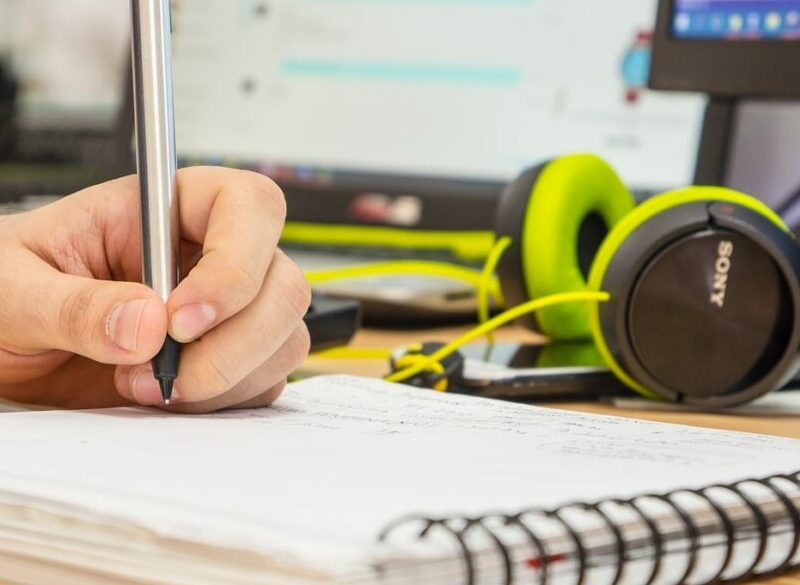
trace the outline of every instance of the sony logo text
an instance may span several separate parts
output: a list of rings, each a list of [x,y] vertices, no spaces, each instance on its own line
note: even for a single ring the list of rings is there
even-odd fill
[[[732,242],[728,241],[721,241],[718,247],[718,256],[715,265],[715,270],[713,290],[710,299],[712,304],[716,306],[720,309],[724,308],[725,304],[729,274],[732,266],[732,257],[734,250],[734,246]]]

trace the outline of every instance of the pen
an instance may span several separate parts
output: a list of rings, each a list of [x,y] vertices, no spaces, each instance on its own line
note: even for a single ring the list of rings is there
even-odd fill
[[[179,282],[179,212],[176,179],[177,157],[176,157],[172,84],[171,19],[169,0],[131,0],[134,91],[137,165],[140,186],[143,282],[149,286],[166,302]],[[180,356],[180,344],[168,336],[162,349],[152,362],[155,376],[159,382],[165,403],[170,404]]]

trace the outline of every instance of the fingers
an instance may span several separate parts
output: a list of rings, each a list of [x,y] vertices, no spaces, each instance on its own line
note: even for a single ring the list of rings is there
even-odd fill
[[[178,175],[183,261],[192,264],[196,252],[203,252],[199,260],[170,298],[167,309],[172,317],[171,335],[183,342],[191,341],[247,306],[258,294],[282,230],[286,212],[286,204],[280,189],[268,177],[252,172],[213,167],[198,167],[179,170]],[[91,257],[94,274],[109,272],[115,280],[137,280],[141,278],[141,249],[138,182],[135,177],[127,177],[89,188],[45,209],[40,222],[46,228],[33,230],[25,239],[25,244],[53,266],[58,266],[65,272],[71,271],[50,248],[74,247],[72,233],[88,234],[77,239],[82,244],[75,253],[83,260]],[[69,235],[67,243],[53,244],[53,238],[43,238],[42,234],[63,232]],[[69,230],[63,230],[65,215],[70,217]]]
[[[310,303],[310,290],[303,274],[283,253],[277,252],[271,265],[264,285],[258,296],[250,306],[211,331],[198,341],[184,348],[178,377],[175,387],[181,402],[201,402],[212,399],[234,387],[263,362],[278,351],[299,327],[304,332],[303,320]],[[304,358],[308,351],[308,347],[301,347],[300,357]]]
[[[304,360],[308,353],[310,341],[303,319],[310,301],[310,289],[300,269],[278,250],[271,265],[263,287],[252,304],[211,331],[198,341],[184,347],[175,392],[176,408],[204,411],[227,407],[254,399],[276,385]],[[116,387],[123,396],[144,405],[155,405],[161,402],[160,392],[149,365],[136,368],[122,368],[117,371]]]
[[[2,260],[6,275],[25,274],[25,287],[17,286],[12,278],[0,279],[4,301],[0,306],[0,339],[2,346],[28,356],[52,349],[81,355],[97,362],[120,365],[117,383],[123,396],[134,397],[134,389],[146,384],[143,372],[132,367],[147,363],[159,351],[168,332],[186,344],[176,389],[184,402],[201,411],[236,402],[258,404],[270,399],[269,389],[279,388],[289,371],[307,355],[307,334],[301,322],[310,302],[310,292],[301,271],[276,249],[287,209],[281,192],[270,180],[254,173],[215,168],[195,168],[178,173],[184,261],[201,256],[165,305],[150,288],[127,281],[140,278],[141,266],[137,181],[129,178],[90,188],[37,214],[18,226],[19,254],[26,256],[20,264]]]
[[[278,249],[275,253],[261,288],[252,303],[194,342],[184,347],[171,412],[204,413],[240,405],[253,406],[268,404],[277,397],[287,376],[303,362],[309,351],[310,339],[303,320],[311,300],[310,289],[303,272]],[[160,390],[149,364],[133,368],[118,368],[115,382],[118,392],[124,397],[144,405],[161,405]]]
[[[307,336],[305,328],[297,330],[277,353],[250,374],[236,386],[223,394],[207,400],[195,402],[178,402],[169,406],[168,411],[186,414],[201,414],[233,408],[254,408],[269,405],[279,396],[285,385],[287,377],[300,366],[307,354],[304,340]]]
[[[235,405],[235,408],[240,409],[252,409],[263,408],[271,405],[279,398],[286,386],[286,382],[282,381],[280,384],[271,388],[265,392],[248,401]]]
[[[173,412],[191,414],[201,414],[229,408],[255,408],[271,404],[280,394],[284,388],[286,379],[304,360],[308,351],[308,335],[305,325],[300,325],[277,352],[247,376],[237,385],[214,397],[202,401],[188,402],[183,396],[167,409]],[[153,379],[153,372],[149,365],[137,367],[123,367],[117,368],[115,383],[118,392],[126,399],[148,406],[161,405],[161,398],[157,383]]]
[[[260,292],[285,220],[286,208],[282,193],[270,179],[254,173],[205,168],[197,168],[182,173],[178,181],[181,195],[182,234],[184,238],[202,244],[202,256],[170,298],[168,308],[170,315],[170,333],[176,340],[186,343],[193,341],[248,306]]]
[[[25,286],[7,286],[4,291],[4,300],[0,309],[0,339],[5,347],[19,348],[23,350],[60,350],[85,356],[95,361],[108,364],[137,364],[151,359],[158,351],[163,342],[167,327],[166,307],[152,290],[139,284],[102,281],[65,274],[41,262],[32,255],[29,259],[19,258],[20,269],[26,270]]]

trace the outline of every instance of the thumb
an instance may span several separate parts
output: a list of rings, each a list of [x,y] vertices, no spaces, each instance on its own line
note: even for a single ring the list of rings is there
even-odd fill
[[[33,287],[19,291],[21,295],[12,316],[6,313],[4,328],[11,336],[15,347],[21,345],[30,350],[61,350],[81,355],[102,363],[126,365],[146,363],[161,349],[167,332],[168,317],[166,307],[154,291],[141,284],[104,281],[64,274],[54,270],[49,270],[37,277]]]

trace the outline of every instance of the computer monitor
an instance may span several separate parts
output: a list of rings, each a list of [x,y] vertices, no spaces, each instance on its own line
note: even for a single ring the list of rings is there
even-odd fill
[[[733,0],[676,0],[673,21],[673,35],[679,39],[749,40],[797,40],[800,36],[800,2],[796,0]]]
[[[658,89],[698,91],[717,96],[787,98],[800,97],[800,0],[662,0],[659,10],[651,80],[651,87]]]
[[[633,188],[648,193],[691,182],[705,99],[690,95],[661,95],[645,90],[656,5],[655,0],[559,1],[512,0],[427,2],[326,0],[250,0],[243,2],[193,0],[176,3],[173,17],[178,151],[185,163],[216,162],[258,169],[278,179],[287,192],[291,218],[312,221],[349,221],[407,226],[485,229],[491,227],[494,206],[501,187],[525,167],[565,153],[590,150],[607,158]]]
[[[698,159],[696,182],[703,184],[723,184],[753,194],[779,210],[787,212],[800,178],[796,161],[800,142],[795,138],[798,120],[797,106],[789,101],[800,97],[800,0],[661,0],[658,11],[650,86],[658,90],[699,91],[710,95]],[[786,215],[794,226],[800,216],[795,211]]]

